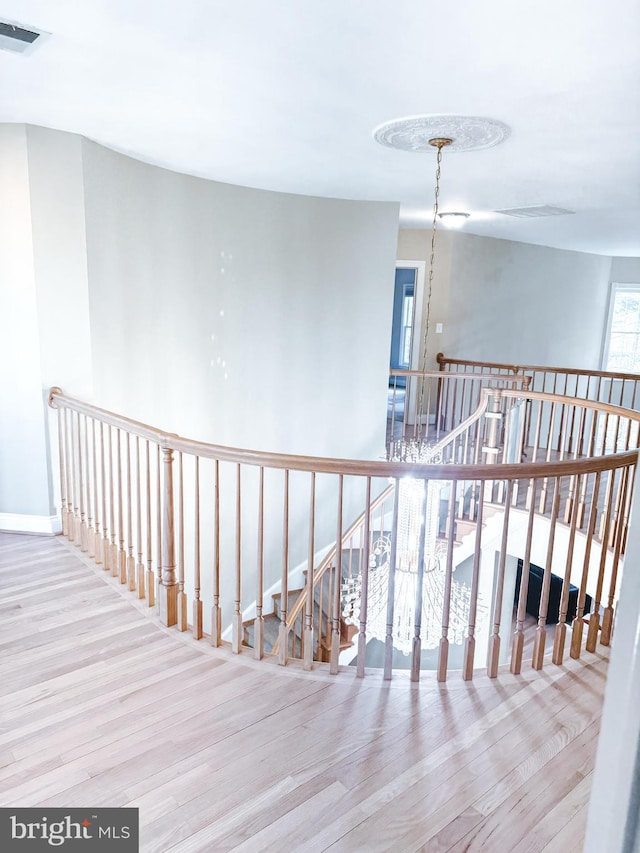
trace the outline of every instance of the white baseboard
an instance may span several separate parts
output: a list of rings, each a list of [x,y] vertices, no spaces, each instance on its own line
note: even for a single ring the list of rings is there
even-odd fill
[[[28,534],[51,535],[55,535],[61,532],[62,528],[60,519],[57,515],[51,516],[41,516],[5,513],[0,513],[0,531],[7,532]]]

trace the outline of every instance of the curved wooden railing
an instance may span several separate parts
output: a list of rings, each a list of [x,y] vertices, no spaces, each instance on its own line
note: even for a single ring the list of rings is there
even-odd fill
[[[514,371],[504,376],[489,370],[472,373],[461,371],[424,371],[391,369],[389,373],[389,390],[387,428],[387,458],[394,458],[394,444],[400,439],[426,437],[437,442],[473,414],[481,402],[483,388],[507,388],[528,390],[531,377]]]
[[[63,533],[157,611],[162,622],[220,646],[229,635],[232,652],[241,653],[247,623],[253,624],[253,655],[263,658],[268,593],[278,595],[279,663],[298,657],[308,664],[326,659],[333,674],[354,650],[345,648],[344,624],[357,628],[357,675],[365,675],[376,636],[384,648],[383,671],[388,678],[398,661],[396,622],[401,609],[414,614],[409,618],[412,679],[420,676],[423,646],[436,652],[438,679],[445,680],[450,669],[461,669],[464,678],[472,678],[476,644],[487,648],[489,676],[496,677],[512,636],[510,670],[520,672],[526,642],[533,640],[532,663],[537,670],[544,666],[548,619],[556,620],[552,662],[562,663],[567,632],[571,631],[570,655],[581,656],[583,620],[589,614],[586,650],[609,642],[626,535],[637,455],[640,413],[599,402],[509,388],[483,388],[480,412],[445,442],[451,463],[436,464],[315,458],[237,449],[190,440],[117,415],[50,389],[50,403],[57,411]],[[526,632],[529,573],[523,570],[517,595],[517,561],[542,566],[541,592],[530,636]],[[316,598],[314,575],[334,543],[338,543],[325,590]],[[289,589],[306,588],[299,632],[289,621]],[[423,591],[431,589],[440,603],[434,613],[423,607]],[[417,580],[411,601],[401,584]],[[434,547],[440,557],[426,560],[427,548]],[[413,505],[426,500],[430,516]],[[362,524],[347,523],[362,516]]]
[[[530,383],[527,387],[534,391],[556,393],[566,396],[595,400],[635,410],[640,406],[640,374],[632,373],[524,364],[518,365],[508,363],[449,358],[442,353],[437,353],[437,361],[443,374],[464,378],[476,375],[499,377],[504,380],[518,376],[527,377]]]

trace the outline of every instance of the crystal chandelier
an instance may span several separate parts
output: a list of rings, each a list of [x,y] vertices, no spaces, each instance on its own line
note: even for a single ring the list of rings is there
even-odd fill
[[[371,544],[368,577],[367,635],[385,642],[388,623],[387,595],[390,588],[394,588],[394,599],[392,633],[394,648],[406,655],[412,654],[416,627],[420,628],[421,645],[424,650],[437,648],[441,640],[446,585],[445,546],[439,537],[441,494],[444,490],[455,488],[455,484],[432,480],[426,481],[408,477],[400,480],[397,491],[398,511],[395,550],[395,566],[392,565],[392,523],[388,532],[381,531]],[[429,405],[425,398],[425,380],[421,379],[419,388],[416,426],[411,437],[403,436],[390,445],[388,459],[412,464],[441,462],[441,456],[429,439]],[[424,373],[428,370],[428,346],[439,202],[442,150],[454,142],[452,138],[439,135],[428,138],[428,145],[436,149],[436,172],[424,332],[420,370]],[[461,644],[465,638],[471,601],[471,588],[464,582],[451,578],[448,638],[451,644]],[[362,586],[362,573],[355,577],[344,580],[342,586],[342,618],[354,624],[359,624]],[[479,600],[477,614],[480,620],[487,610]]]
[[[393,626],[393,646],[404,655],[411,655],[417,619],[419,620],[422,649],[437,649],[442,633],[442,616],[444,605],[445,577],[443,559],[443,546],[438,540],[440,494],[443,484],[436,481],[425,482],[407,477],[399,483],[399,505],[395,570],[394,574],[395,596]],[[387,628],[387,595],[391,565],[391,535],[380,534],[372,544],[369,566],[367,634],[384,642]],[[470,605],[470,588],[453,578],[451,588],[451,612],[449,624],[449,641],[459,645],[464,639]],[[343,583],[342,615],[345,620],[355,624],[359,624],[362,575]],[[423,518],[424,517],[424,554],[420,555]],[[421,555],[423,560],[423,571],[419,571]],[[422,595],[418,588],[422,579]]]

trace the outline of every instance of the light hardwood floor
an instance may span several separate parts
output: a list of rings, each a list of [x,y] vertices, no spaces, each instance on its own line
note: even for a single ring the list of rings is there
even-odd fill
[[[491,681],[482,675],[467,686],[453,674],[446,686],[438,686],[428,674],[415,686],[402,674],[387,684],[377,673],[357,681],[351,668],[333,679],[321,672],[308,674],[228,653],[156,625],[141,604],[62,539],[0,534],[0,719],[0,806],[134,806],[140,809],[141,850],[153,853],[200,851],[342,851],[370,853],[377,851],[488,851],[492,853],[581,850],[606,675],[607,649],[557,667]]]

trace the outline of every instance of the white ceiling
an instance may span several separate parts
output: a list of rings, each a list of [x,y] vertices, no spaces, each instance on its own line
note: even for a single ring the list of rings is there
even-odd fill
[[[232,183],[297,193],[402,202],[402,224],[427,226],[432,212],[434,156],[383,149],[372,140],[372,129],[389,119],[420,114],[447,113],[495,118],[511,126],[511,136],[499,147],[478,152],[444,153],[440,208],[470,211],[466,232],[576,250],[621,256],[640,256],[640,5],[637,0],[462,0],[452,3],[409,0],[167,0],[0,0],[0,17],[49,31],[53,35],[28,57],[0,52],[0,121],[31,123],[76,132],[139,158],[183,172]],[[531,220],[511,219],[492,210],[546,204],[575,210],[576,214]]]

